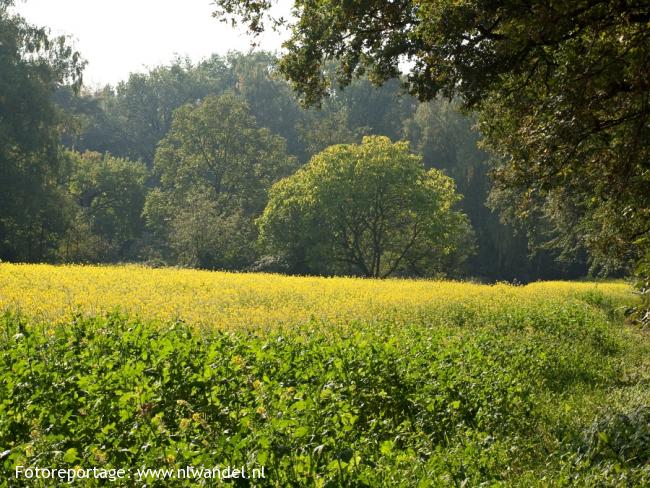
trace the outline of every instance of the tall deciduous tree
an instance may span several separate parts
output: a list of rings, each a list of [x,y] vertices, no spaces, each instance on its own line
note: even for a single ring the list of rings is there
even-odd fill
[[[409,152],[408,143],[392,143],[388,137],[372,136],[363,138],[363,144],[334,145],[320,153],[294,175],[276,184],[272,190],[269,203],[259,221],[262,239],[271,250],[282,255],[298,270],[302,267],[317,272],[361,274],[370,277],[385,277],[396,274],[430,275],[448,270],[445,265],[455,259],[453,269],[471,249],[470,229],[466,216],[453,209],[460,197],[455,191],[453,181],[435,169],[425,170],[421,158]]]
[[[84,63],[63,37],[51,38],[45,30],[29,25],[22,18],[9,13],[12,1],[0,0],[0,259],[33,261],[51,258],[56,246],[57,237],[65,230],[65,223],[59,211],[63,203],[63,196],[58,185],[61,175],[61,157],[58,144],[58,124],[61,118],[52,101],[52,95],[57,88],[67,83],[79,85]]]
[[[268,189],[275,181],[291,172],[295,166],[295,159],[287,155],[285,141],[264,128],[258,127],[245,102],[232,95],[208,97],[198,104],[188,104],[175,111],[170,131],[158,146],[154,166],[155,171],[160,180],[160,188],[150,193],[145,206],[145,213],[150,227],[171,243],[175,255],[185,264],[209,268],[241,267],[251,263],[254,252],[254,239],[243,239],[238,233],[250,234],[253,220],[265,207]],[[237,255],[239,259],[232,261],[227,257]],[[195,215],[204,215],[205,219],[197,219]]]

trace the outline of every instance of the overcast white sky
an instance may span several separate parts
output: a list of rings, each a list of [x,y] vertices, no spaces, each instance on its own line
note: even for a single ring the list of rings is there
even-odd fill
[[[214,9],[210,0],[17,0],[15,10],[33,24],[50,27],[53,34],[69,34],[75,41],[76,47],[88,62],[84,76],[85,84],[92,86],[116,83],[127,78],[130,72],[143,72],[149,67],[167,63],[176,55],[187,56],[196,61],[215,53],[225,54],[230,50],[250,50],[250,39],[242,29],[235,30],[210,15]],[[280,49],[281,39],[278,34],[268,33],[261,38],[261,47],[272,51]],[[281,9],[288,11],[291,1],[281,1]]]

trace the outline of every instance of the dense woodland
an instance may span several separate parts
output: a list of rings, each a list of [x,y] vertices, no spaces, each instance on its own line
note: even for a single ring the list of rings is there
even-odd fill
[[[454,180],[454,210],[466,216],[468,231],[448,258],[424,269],[400,267],[399,275],[441,275],[490,281],[503,280],[527,281],[554,278],[575,278],[603,270],[611,274],[629,270],[630,260],[620,259],[615,266],[599,267],[583,246],[550,246],[554,229],[541,224],[527,230],[510,211],[518,206],[494,191],[491,178],[504,156],[492,148],[491,154],[481,148],[477,117],[464,101],[444,92],[426,102],[404,91],[401,78],[394,78],[377,87],[366,75],[350,80],[345,89],[332,81],[320,106],[306,109],[278,69],[278,59],[268,52],[232,53],[195,63],[183,58],[130,77],[117,85],[91,91],[82,84],[83,61],[65,39],[49,39],[47,32],[28,25],[7,10],[9,1],[2,1],[0,11],[0,259],[18,262],[142,262],[154,265],[178,265],[211,269],[275,271],[306,274],[367,274],[358,266],[309,266],[259,234],[272,185],[305,166],[313,157],[337,144],[360,144],[366,136],[387,136],[392,142],[405,141],[409,152],[419,156],[425,170],[435,169]],[[343,61],[321,65],[323,80],[341,70]],[[548,228],[547,245],[539,245],[539,236]],[[317,235],[304,228],[302,236],[317,241]],[[206,146],[218,156],[205,155]]]

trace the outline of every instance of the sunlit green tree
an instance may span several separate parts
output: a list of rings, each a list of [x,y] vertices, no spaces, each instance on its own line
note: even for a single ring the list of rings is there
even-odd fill
[[[457,271],[458,266],[472,249],[471,230],[465,215],[453,209],[461,197],[455,192],[453,181],[436,169],[425,170],[421,157],[410,153],[407,142],[392,143],[388,137],[370,136],[363,139],[364,143],[332,146],[313,157],[309,163],[292,176],[277,183],[272,190],[269,203],[259,221],[262,240],[272,252],[282,255],[298,270],[305,269],[315,272],[357,274],[370,277],[385,277],[398,274],[423,275]]]

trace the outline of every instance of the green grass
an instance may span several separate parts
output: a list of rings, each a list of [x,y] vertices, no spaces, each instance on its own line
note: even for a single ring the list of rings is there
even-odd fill
[[[232,480],[238,486],[499,486],[648,486],[650,482],[650,336],[623,324],[614,302],[584,295],[555,308],[505,308],[486,316],[457,306],[443,318],[430,316],[406,326],[388,322],[356,322],[338,330],[334,324],[313,322],[298,332],[211,332],[176,323],[145,323],[117,314],[56,324],[32,323],[8,312],[0,320],[0,452],[4,452],[0,482],[5,486],[52,486],[52,480],[16,480],[15,467],[175,468],[189,466],[265,466],[265,480]],[[214,480],[149,480],[148,486],[214,485]],[[114,482],[110,486],[140,486],[133,478]]]

